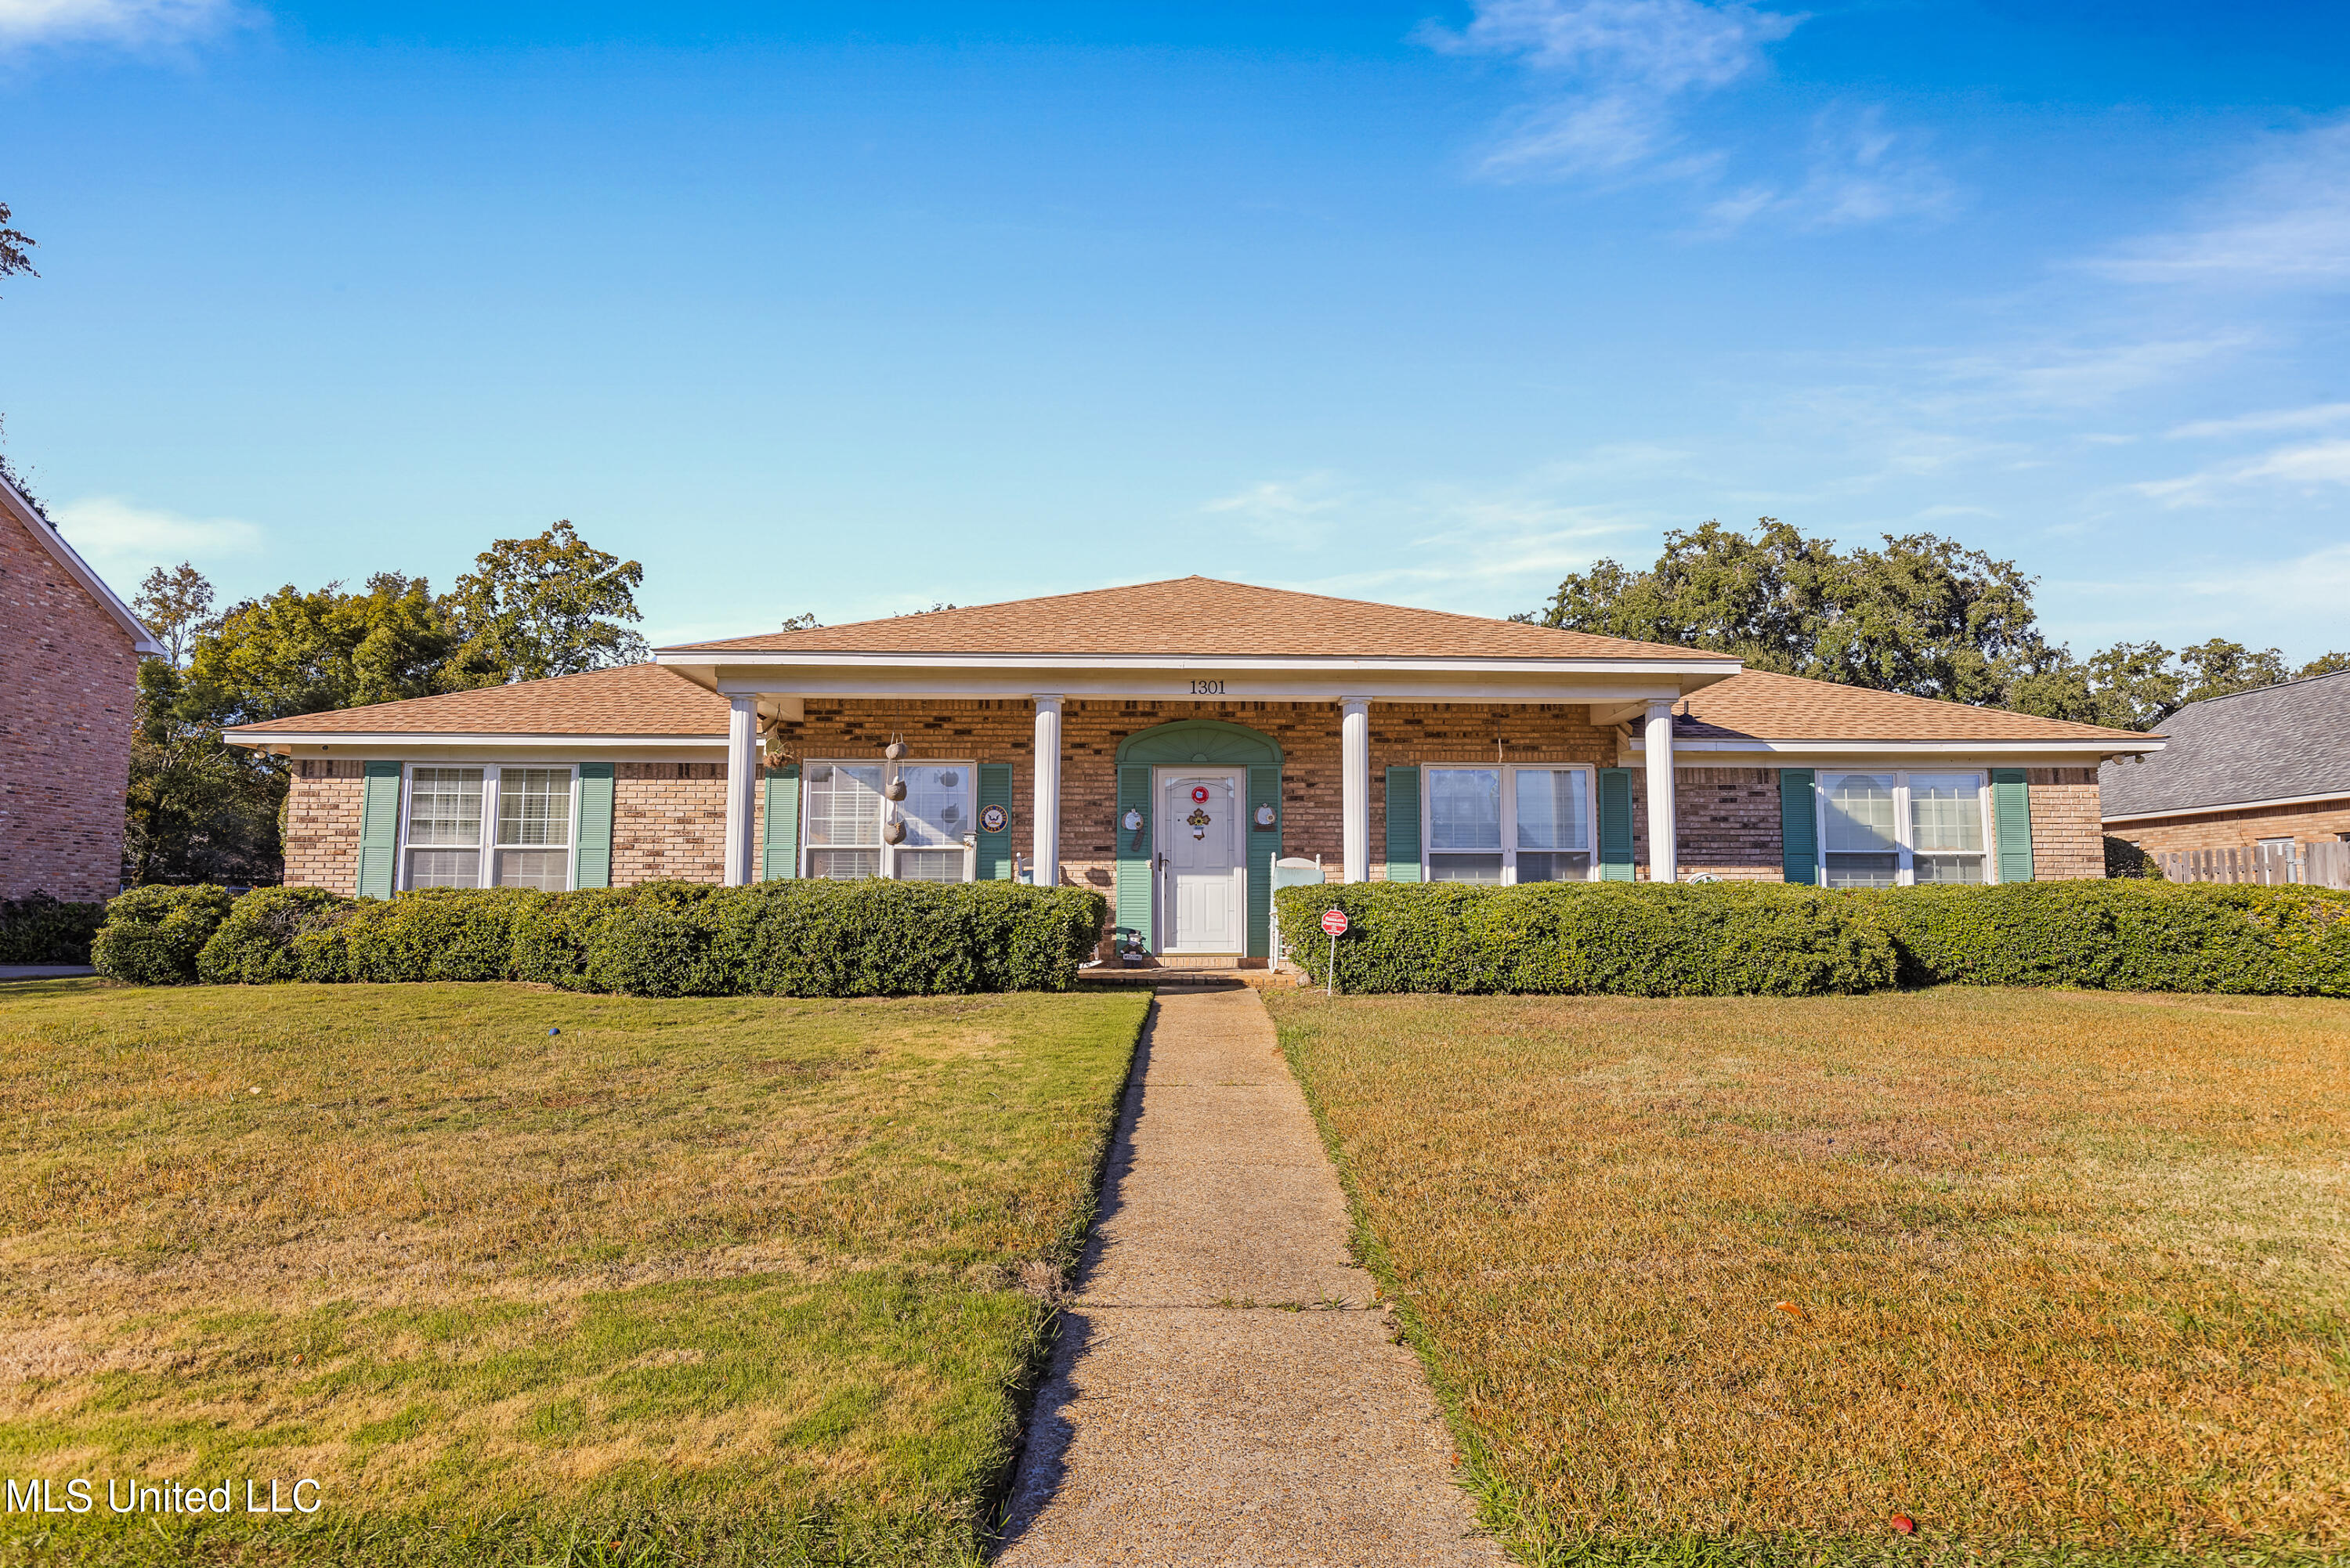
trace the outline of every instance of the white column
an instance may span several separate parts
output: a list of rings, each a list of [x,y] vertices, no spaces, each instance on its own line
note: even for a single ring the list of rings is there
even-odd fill
[[[1057,882],[1062,699],[1059,695],[1041,694],[1035,695],[1035,774],[1033,879],[1037,886],[1055,886]]]
[[[1678,873],[1672,718],[1673,700],[1658,700],[1648,703],[1644,739],[1650,876],[1655,882],[1676,881]]]
[[[754,837],[759,761],[757,696],[733,695],[730,697],[730,718],[725,797],[724,846],[724,884],[742,887],[754,881],[755,865]]]
[[[1342,842],[1345,880],[1349,883],[1367,881],[1369,871],[1368,793],[1369,776],[1368,741],[1368,698],[1342,698]]]

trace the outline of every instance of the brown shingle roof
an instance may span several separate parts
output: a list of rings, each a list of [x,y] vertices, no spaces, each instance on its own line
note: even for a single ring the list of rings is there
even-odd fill
[[[1194,576],[1185,578],[681,646],[661,652],[772,652],[1194,657],[1201,653],[1279,658],[1470,658],[1677,660],[1717,659],[1725,657],[1701,650],[1462,615],[1255,587]]]
[[[1676,719],[1676,738],[1692,740],[1752,738],[1779,741],[2076,742],[2147,742],[2159,737],[2015,712],[1848,686],[1767,671],[1751,670],[1692,693],[1686,701],[1686,716]]]
[[[647,662],[574,675],[267,721],[226,731],[230,734],[287,732],[724,736],[728,727],[728,701],[671,671]]]

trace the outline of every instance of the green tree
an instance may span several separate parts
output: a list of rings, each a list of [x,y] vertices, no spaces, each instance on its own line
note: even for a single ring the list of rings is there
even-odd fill
[[[212,584],[192,563],[184,562],[168,570],[160,566],[151,569],[130,604],[135,614],[163,645],[172,669],[183,669],[196,639],[219,624],[212,613],[216,593]]]
[[[1830,540],[1805,537],[1787,524],[1765,517],[1752,537],[1713,522],[1666,534],[1664,550],[1652,568],[1636,571],[1610,559],[1566,578],[1539,618],[1541,624],[1643,639],[1690,644],[1736,654],[1754,668],[1935,698],[1979,702],[1997,700],[2016,674],[2045,665],[2053,653],[2036,630],[2031,580],[2013,565],[1932,535],[1883,535],[1883,548],[1839,552]]]
[[[262,598],[240,604],[222,616],[216,628],[196,639],[187,667],[186,697],[218,727],[420,696],[494,681],[493,673],[461,659],[463,639],[446,605],[432,595],[427,579],[383,572],[369,578],[363,593],[345,593],[338,582],[306,594],[289,584]]]
[[[142,659],[138,675],[137,718],[132,742],[124,846],[124,876],[131,883],[270,883],[283,875],[278,815],[287,789],[282,763],[223,742],[217,723],[189,696],[185,675],[166,659]]]
[[[642,660],[648,652],[643,638],[626,624],[641,618],[632,597],[643,576],[641,565],[598,550],[578,537],[571,523],[563,519],[535,538],[499,540],[477,556],[474,570],[460,577],[447,603],[463,641],[459,661],[473,683],[537,680]]]
[[[2350,651],[2331,651],[2303,666],[2295,672],[2294,679],[2304,680],[2350,670]]]
[[[2124,729],[2151,730],[2189,701],[2350,667],[2350,655],[2329,654],[2289,678],[2282,653],[2217,639],[2175,652],[2158,642],[2120,642],[2081,659],[2040,632],[2032,597],[2036,582],[2015,565],[1934,535],[1882,535],[1882,547],[1843,550],[1766,516],[1752,536],[1712,522],[1667,534],[1659,559],[1645,571],[1606,558],[1565,580],[1544,611],[1517,618],[1620,637],[1697,646],[1735,654],[1753,668],[1937,699],[2012,707],[2028,712]]]
[[[27,252],[36,244],[29,236],[11,226],[13,213],[6,203],[0,202],[0,277],[22,275],[31,276],[39,275],[31,264]]]

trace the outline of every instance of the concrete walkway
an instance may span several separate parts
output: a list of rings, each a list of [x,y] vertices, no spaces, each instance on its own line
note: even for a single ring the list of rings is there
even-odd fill
[[[1014,1568],[1069,1564],[1505,1564],[1505,1556],[1475,1529],[1470,1500],[1451,1483],[1451,1438],[1414,1355],[1394,1343],[1369,1276],[1348,1262],[1345,1199],[1256,993],[1237,987],[1160,992],[1112,1153],[1102,1209],[1015,1480],[1000,1563]]]

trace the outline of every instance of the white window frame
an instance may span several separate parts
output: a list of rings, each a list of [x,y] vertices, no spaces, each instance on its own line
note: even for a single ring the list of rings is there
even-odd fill
[[[806,826],[810,819],[810,795],[815,784],[808,775],[815,766],[881,766],[886,774],[889,764],[868,758],[812,757],[802,760],[795,872],[803,879],[816,879],[809,869],[812,853],[827,849],[876,847],[880,851],[880,878],[899,880],[899,857],[902,853],[935,853],[947,846],[892,846],[881,841],[873,846],[810,846]],[[979,763],[961,758],[906,758],[900,766],[963,769],[968,779],[966,795],[972,827],[962,834],[962,883],[976,882],[977,834],[976,824]],[[891,803],[884,802],[884,820]]]
[[[1502,886],[1517,886],[1516,775],[1521,770],[1544,773],[1575,772],[1585,775],[1587,843],[1582,852],[1588,859],[1584,881],[1599,880],[1597,772],[1596,764],[1565,763],[1528,763],[1440,762],[1420,763],[1420,870],[1423,882],[1433,882],[1433,858],[1439,856],[1484,854],[1490,851],[1447,851],[1432,849],[1433,790],[1430,776],[1434,772],[1499,770],[1501,777]],[[1573,851],[1535,850],[1527,853],[1576,853]]]
[[[1826,826],[1826,805],[1832,781],[1853,775],[1893,780],[1897,865],[1896,886],[1916,887],[1914,835],[1909,790],[1913,770],[1891,770],[1857,766],[1816,770],[1814,786],[1814,843],[1816,846],[1815,877],[1819,887],[1827,888],[1828,855]],[[1914,769],[1917,775],[1933,778],[1972,776],[1977,782],[1979,808],[1981,815],[1982,855],[1985,886],[1999,881],[1999,862],[1992,787],[1989,768]]]
[[[569,777],[569,836],[563,845],[518,846],[537,849],[561,849],[566,857],[565,889],[577,888],[581,779],[577,764],[541,762],[496,763],[464,759],[403,763],[398,819],[395,890],[411,890],[411,847],[409,837],[415,769],[480,769],[483,773],[482,820],[477,846],[477,888],[494,888],[495,854],[501,846],[497,844],[499,781],[504,768],[531,771],[566,771]],[[464,848],[459,845],[421,847]]]

